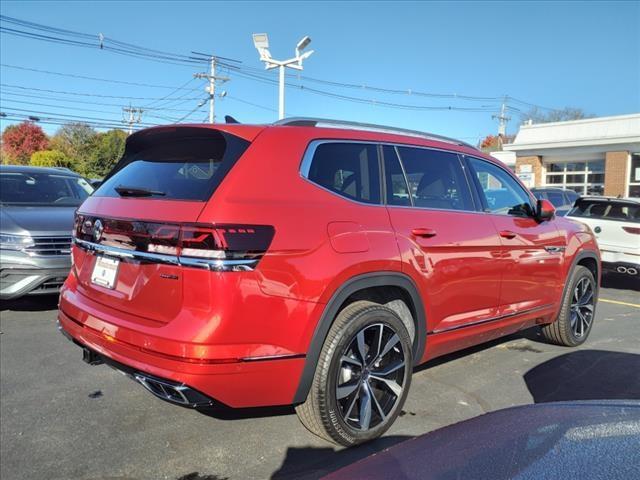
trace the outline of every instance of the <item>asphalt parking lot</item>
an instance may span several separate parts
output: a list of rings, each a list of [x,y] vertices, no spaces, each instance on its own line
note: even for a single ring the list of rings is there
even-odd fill
[[[105,366],[91,367],[81,362],[81,351],[57,332],[55,324],[55,297],[3,304],[0,323],[1,457],[0,478],[7,479],[154,479],[191,480],[316,478],[405,439],[478,415],[514,405],[560,400],[640,398],[640,287],[632,287],[627,279],[607,278],[601,291],[596,320],[589,341],[577,350],[545,344],[533,330],[442,358],[417,369],[404,411],[384,438],[374,443],[349,450],[338,449],[314,437],[304,429],[291,409],[270,409],[231,414],[223,412],[200,412],[173,406],[158,400],[127,378]]]

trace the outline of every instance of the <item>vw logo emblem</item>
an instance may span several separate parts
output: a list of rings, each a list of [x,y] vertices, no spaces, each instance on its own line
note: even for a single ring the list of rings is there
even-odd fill
[[[104,227],[100,219],[98,219],[94,222],[92,234],[94,242],[99,242],[102,236],[103,231]]]

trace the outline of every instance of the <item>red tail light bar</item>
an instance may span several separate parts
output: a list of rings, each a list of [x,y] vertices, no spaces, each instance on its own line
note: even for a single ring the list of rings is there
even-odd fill
[[[164,224],[131,220],[98,218],[76,214],[74,229],[74,242],[84,249],[122,258],[130,258],[145,262],[168,263],[221,271],[241,271],[252,270],[269,248],[275,232],[273,226],[263,225],[218,224],[214,225],[188,224]]]
[[[622,229],[628,233],[640,235],[640,227],[631,227],[623,226]]]

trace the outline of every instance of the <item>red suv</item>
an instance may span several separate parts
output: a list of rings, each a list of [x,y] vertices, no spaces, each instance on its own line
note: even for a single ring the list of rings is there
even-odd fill
[[[584,342],[592,328],[600,274],[599,250],[588,226],[555,216],[550,202],[535,199],[507,167],[469,145],[445,137],[384,127],[309,119],[291,119],[267,127],[232,124],[171,126],[147,129],[129,136],[124,156],[95,193],[76,212],[72,269],[60,294],[59,329],[83,349],[85,362],[110,364],[130,375],[158,398],[186,406],[223,405],[235,408],[294,404],[302,423],[312,432],[332,442],[351,446],[380,436],[395,421],[409,390],[413,367],[441,355],[537,325],[549,341],[572,347]]]

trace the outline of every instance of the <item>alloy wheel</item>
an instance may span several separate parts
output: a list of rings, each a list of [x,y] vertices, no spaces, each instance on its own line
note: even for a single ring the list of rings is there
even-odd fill
[[[594,289],[591,281],[588,278],[584,277],[579,280],[574,289],[570,311],[570,323],[573,334],[578,338],[583,337],[588,331],[593,319],[594,311]]]
[[[406,356],[398,335],[389,325],[379,323],[366,326],[358,332],[341,355],[335,394],[339,411],[344,422],[352,428],[364,431],[374,428],[384,422],[391,413],[402,396],[405,382]]]

